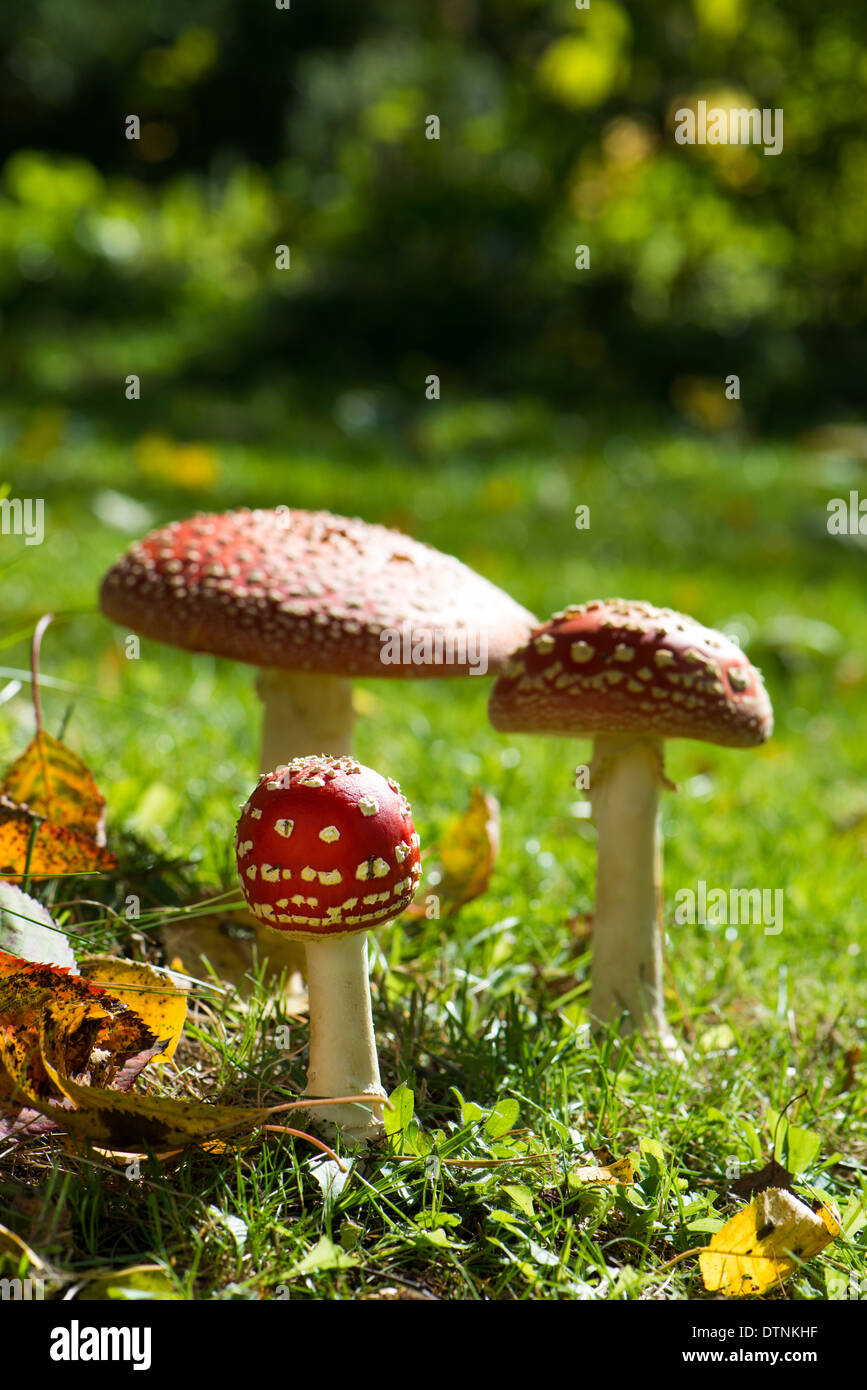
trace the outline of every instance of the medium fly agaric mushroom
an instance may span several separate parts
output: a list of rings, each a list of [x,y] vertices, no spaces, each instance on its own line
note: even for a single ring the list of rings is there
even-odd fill
[[[479,666],[475,648],[484,642],[485,666],[497,671],[511,650],[528,635],[537,620],[501,590],[452,557],[388,528],[326,513],[278,508],[199,516],[158,529],[136,544],[109,570],[101,586],[100,605],[106,616],[146,637],[192,651],[205,651],[260,667],[257,688],[265,708],[261,767],[266,770],[318,746],[340,755],[351,751],[353,717],[351,677],[426,678],[466,675]],[[436,642],[431,642],[432,659],[426,659],[417,639],[434,633],[445,659],[437,660]],[[394,660],[396,633],[404,656]]]
[[[760,674],[731,640],[684,615],[645,603],[610,599],[567,609],[536,630],[527,644],[514,653],[492,689],[489,710],[493,726],[503,732],[543,732],[593,737],[594,747],[589,776],[591,803],[597,830],[597,879],[590,1013],[598,1025],[626,1016],[623,1029],[655,1034],[668,1049],[678,1050],[665,1019],[662,972],[660,786],[672,787],[664,775],[663,744],[667,738],[688,738],[731,747],[749,747],[763,743],[773,733],[773,711]]]
[[[384,1097],[373,1030],[367,960],[367,931],[401,914],[411,902],[421,877],[419,842],[408,803],[397,783],[349,758],[322,755],[301,757],[264,775],[240,813],[235,844],[241,886],[250,910],[264,926],[306,942],[310,1029],[307,1097],[362,1095]],[[380,1136],[384,1127],[373,1106],[355,1102],[316,1109],[347,1141],[360,1142]]]

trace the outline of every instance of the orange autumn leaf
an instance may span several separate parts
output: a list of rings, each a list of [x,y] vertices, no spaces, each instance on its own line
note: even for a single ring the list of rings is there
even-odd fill
[[[67,1069],[71,1060],[66,1026],[68,1021],[53,1005],[41,1012],[36,1045],[38,1067],[30,1058],[26,1067],[19,1069],[14,1079],[18,1104],[43,1116],[79,1143],[128,1153],[179,1148],[220,1135],[224,1139],[260,1126],[271,1114],[271,1107],[218,1106],[203,1101],[165,1099],[73,1080]],[[0,1026],[0,1068],[14,1069],[18,1063],[7,1048],[8,1035]],[[38,1071],[48,1083],[38,1086],[34,1076]],[[77,980],[86,991],[100,991]],[[124,1014],[131,1013],[110,1000]]]
[[[150,969],[131,962],[98,959],[83,963],[140,1003],[143,999],[151,1028],[136,1012],[99,985],[61,968],[0,951],[0,1140],[61,1130],[74,1147],[94,1147],[108,1153],[182,1150],[193,1143],[221,1153],[233,1137],[250,1135],[277,1110],[307,1109],[312,1102],[300,1101],[268,1107],[226,1106],[188,1100],[164,1099],[130,1091],[133,1081],[158,1052],[174,1045],[183,1022],[184,997],[165,997],[161,975],[153,986]],[[336,1157],[321,1141],[289,1127],[278,1127],[280,1132],[299,1136]],[[158,985],[159,999],[150,994]]]
[[[48,877],[65,874],[89,873],[114,868],[117,863],[116,857],[85,835],[47,820],[40,821],[29,809],[0,796],[0,878],[23,879],[28,863],[28,850],[30,846],[29,873],[30,877]]]
[[[70,973],[67,968],[36,963],[0,951],[0,1098],[7,1099],[23,1085],[31,1096],[51,1090],[41,1056],[41,1039],[47,1018],[55,1059],[66,1075],[81,1076],[88,1074],[95,1085],[110,1085],[128,1059],[158,1046],[156,1037],[133,1011],[100,987]]]
[[[138,1015],[99,986],[69,973],[68,969],[31,962],[0,951],[0,1109],[8,1114],[41,1115],[79,1142],[132,1152],[186,1145],[255,1128],[271,1114],[270,1109],[212,1105],[204,1102],[165,1100],[123,1090],[126,1062],[152,1056],[160,1045]],[[140,1067],[125,1078],[128,1087]],[[14,1132],[14,1121],[6,1130]]]
[[[10,766],[0,787],[0,795],[57,825],[93,840],[100,846],[104,844],[104,814],[105,802],[88,767],[77,754],[47,733],[40,731],[23,752]]]
[[[175,986],[170,978],[145,963],[109,956],[84,957],[80,962],[80,971],[85,978],[110,992],[113,998],[126,1005],[148,1026],[163,1045],[163,1051],[153,1061],[163,1063],[172,1060],[183,1030],[187,1012],[186,991]]]

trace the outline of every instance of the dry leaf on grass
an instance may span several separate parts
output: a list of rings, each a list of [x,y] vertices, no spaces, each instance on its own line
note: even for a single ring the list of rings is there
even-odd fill
[[[496,862],[500,846],[500,817],[498,800],[477,785],[472,788],[467,810],[449,823],[440,841],[430,849],[430,862],[439,864],[441,876],[435,888],[442,916],[456,913],[465,905],[485,892]],[[417,901],[407,909],[407,916],[416,919],[426,916],[425,903]]]
[[[817,1255],[841,1233],[838,1213],[826,1204],[815,1211],[789,1191],[779,1188],[767,1188],[714,1234],[709,1246],[698,1255],[705,1289],[735,1296],[763,1293],[779,1284],[796,1270],[800,1263]]]
[[[588,1165],[570,1168],[568,1173],[569,1183],[608,1184],[621,1184],[632,1185],[636,1181],[631,1159],[627,1156],[602,1164]]]
[[[31,812],[58,826],[63,826],[93,841],[100,846],[105,844],[104,825],[105,800],[98,789],[89,768],[77,754],[46,732],[40,731],[8,769],[0,788],[0,794],[19,805],[26,805]]]
[[[109,1085],[131,1057],[160,1048],[157,1038],[131,1009],[97,986],[63,968],[27,961],[0,951],[0,1099],[8,1099],[22,1083],[34,1094],[47,1098],[53,1094],[41,1057],[40,1040],[44,1019],[49,1016],[58,1060],[66,1076],[89,1076],[94,1084]]]
[[[64,1109],[71,1105],[62,1090],[54,1085],[42,1053],[43,1030],[48,1026],[54,1040],[57,1063],[66,1075],[88,1081],[91,1086],[128,1089],[146,1065],[159,1053],[162,1044],[135,1012],[103,990],[66,969],[29,961],[0,951],[0,1138],[30,1136],[65,1127]]]
[[[270,1109],[217,1105],[200,1101],[153,1097],[137,1093],[123,1093],[80,1085],[60,1075],[50,1059],[51,1039],[43,1035],[43,1064],[52,1081],[76,1106],[76,1110],[63,1112],[62,1125],[75,1138],[107,1148],[131,1152],[182,1147],[218,1135],[224,1139],[264,1123],[270,1114]]]
[[[83,874],[112,869],[118,864],[115,856],[86,836],[38,817],[25,806],[20,806],[0,795],[0,877],[8,879],[22,879],[27,868],[31,878],[73,874]]]
[[[173,985],[169,977],[146,964],[115,957],[84,957],[80,963],[81,976],[110,992],[113,997],[134,1011],[160,1041],[164,1049],[152,1059],[162,1063],[172,1060],[185,1023],[187,1008],[186,991]]]
[[[264,1125],[276,1110],[309,1109],[315,1102],[288,1102],[276,1107],[225,1106],[187,1099],[157,1098],[128,1090],[144,1066],[177,1037],[178,1017],[174,1000],[168,1013],[160,1008],[148,1012],[154,1031],[134,1011],[99,985],[69,971],[0,953],[0,1139],[62,1130],[73,1142],[113,1152],[134,1153],[180,1149],[194,1143],[220,1148],[231,1138]],[[98,961],[97,969],[121,974],[120,993],[140,989],[140,969],[130,962]],[[327,1146],[290,1127],[266,1126],[307,1139],[335,1157]],[[121,967],[133,966],[132,974]]]
[[[249,1129],[263,1122],[271,1112],[265,1108],[217,1106],[197,1101],[163,1099],[105,1088],[117,1080],[122,1063],[144,1047],[151,1056],[160,1045],[136,1014],[93,984],[44,966],[26,966],[7,977],[5,1024],[0,1024],[0,1095],[6,1109],[11,1105],[38,1112],[74,1138],[106,1148],[133,1151],[178,1147],[218,1133],[226,1138],[238,1128]],[[56,997],[46,1003],[43,990],[52,983]],[[72,1076],[89,1077],[91,1084],[83,1084]],[[99,1084],[94,1084],[93,1070],[100,1072]]]

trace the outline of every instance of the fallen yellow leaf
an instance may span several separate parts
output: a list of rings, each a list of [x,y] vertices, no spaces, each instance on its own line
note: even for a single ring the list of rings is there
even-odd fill
[[[44,731],[40,731],[23,752],[9,767],[0,788],[0,794],[36,815],[94,841],[99,846],[104,845],[104,816],[105,802],[88,767],[74,751]]]
[[[56,1063],[66,1075],[88,1077],[93,1085],[115,1084],[119,1074],[129,1061],[153,1050],[158,1041],[137,1014],[102,989],[64,968],[28,961],[0,951],[0,1100],[11,1101],[22,1086],[46,1099],[51,1096],[39,1049],[40,1033],[49,1014]]]
[[[173,985],[169,978],[143,963],[110,957],[86,957],[78,964],[82,976],[110,993],[114,998],[133,1010],[160,1042],[165,1044],[164,1050],[153,1058],[154,1063],[166,1062],[173,1057],[185,1023],[187,1007],[185,991]]]
[[[628,1156],[604,1165],[588,1165],[570,1169],[568,1174],[570,1181],[580,1183],[603,1184],[633,1184],[635,1180],[633,1166]]]
[[[800,1263],[816,1255],[841,1233],[838,1213],[826,1204],[815,1211],[788,1190],[768,1187],[748,1206],[742,1209],[714,1235],[708,1247],[698,1256],[705,1288],[732,1296],[764,1293],[790,1275]]]

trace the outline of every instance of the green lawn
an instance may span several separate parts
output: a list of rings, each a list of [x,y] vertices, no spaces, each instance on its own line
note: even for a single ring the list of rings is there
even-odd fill
[[[572,773],[590,754],[586,742],[497,735],[486,721],[487,680],[365,683],[356,749],[362,761],[401,780],[424,846],[435,840],[478,782],[502,803],[502,851],[488,891],[453,919],[397,923],[381,931],[373,952],[373,998],[384,1084],[414,1091],[416,1122],[393,1147],[357,1162],[343,1188],[311,1147],[269,1134],[225,1156],[195,1153],[127,1180],[118,1164],[65,1156],[55,1140],[0,1146],[0,1221],[26,1239],[54,1271],[51,1291],[136,1262],[162,1262],[181,1297],[612,1299],[705,1297],[694,1257],[669,1265],[740,1205],[729,1189],[734,1173],[761,1167],[773,1150],[772,1113],[792,1104],[787,1118],[821,1138],[798,1185],[837,1203],[851,1230],[769,1297],[805,1299],[867,1295],[867,1098],[863,1060],[867,818],[867,620],[864,544],[826,534],[826,502],[858,485],[849,459],[766,442],[739,445],[643,432],[573,443],[568,420],[546,450],[492,454],[481,445],[436,442],[351,452],[220,449],[211,487],[173,486],[140,470],[126,445],[75,439],[8,477],[11,495],[45,498],[48,530],[42,547],[0,536],[3,600],[0,689],[29,665],[27,633],[44,610],[58,614],[42,645],[44,723],[86,758],[108,800],[109,838],[125,868],[117,884],[82,882],[80,895],[116,905],[137,891],[148,909],[138,927],[155,941],[165,904],[213,884],[235,891],[232,838],[237,808],[255,781],[259,717],[251,670],[143,642],[140,660],[125,660],[121,634],[95,612],[99,576],[137,534],[192,511],[288,503],[392,523],[477,568],[542,617],[568,604],[615,594],[671,606],[737,633],[764,672],[777,717],[774,739],[756,752],[671,743],[666,768],[681,790],[663,795],[670,1016],[688,1057],[680,1066],[646,1048],[587,1042],[585,1031],[595,862],[594,833]],[[146,1084],[165,1093],[274,1104],[303,1082],[305,1027],[291,1018],[292,1050],[279,1049],[280,992],[262,983],[246,999],[200,991],[173,1071]],[[674,894],[701,879],[709,886],[784,889],[784,928],[674,926]],[[569,1180],[588,1149],[637,1156],[638,1184],[603,1190]],[[0,707],[0,763],[7,764],[33,735],[32,708],[25,688]],[[75,909],[96,939],[143,950],[117,932],[107,911]],[[575,529],[576,505],[590,505],[590,530]]]

